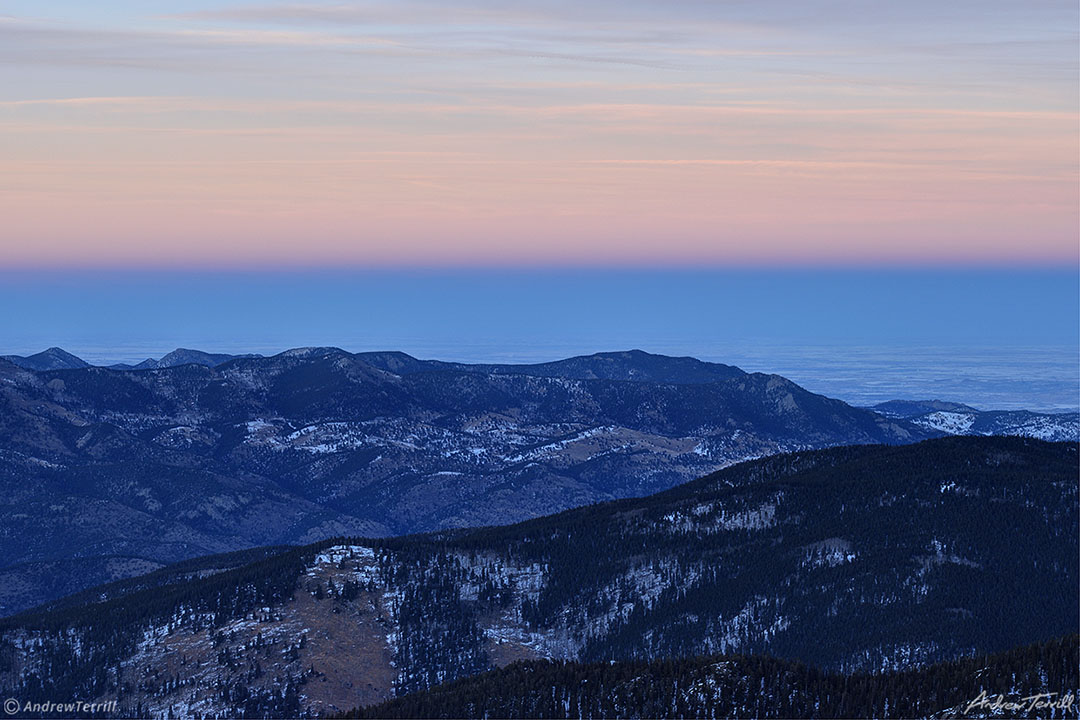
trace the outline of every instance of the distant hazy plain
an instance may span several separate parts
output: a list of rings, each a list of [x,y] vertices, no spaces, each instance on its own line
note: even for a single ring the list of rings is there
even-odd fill
[[[535,362],[600,351],[636,348],[738,365],[746,370],[779,373],[815,391],[857,404],[869,404],[895,398],[954,400],[985,409],[1065,410],[1080,407],[1080,280],[1075,269],[1051,270],[517,270],[472,270],[219,273],[193,272],[0,273],[0,353],[27,354],[56,344],[96,363],[128,362],[159,356],[179,346],[213,351],[270,353],[301,345],[334,345],[351,351],[397,349],[421,357],[464,361]]]

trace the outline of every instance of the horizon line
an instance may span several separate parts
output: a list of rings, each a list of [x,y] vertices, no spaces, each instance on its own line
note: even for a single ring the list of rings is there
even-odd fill
[[[882,259],[863,261],[759,262],[692,260],[673,262],[513,262],[423,263],[394,262],[374,263],[167,263],[7,264],[0,263],[0,275],[19,274],[59,274],[128,273],[234,275],[385,273],[416,273],[420,274],[509,272],[513,273],[606,272],[614,273],[663,272],[679,273],[688,272],[858,272],[979,271],[994,272],[1077,272],[1080,278],[1080,255],[1068,258],[1013,258],[936,260]]]

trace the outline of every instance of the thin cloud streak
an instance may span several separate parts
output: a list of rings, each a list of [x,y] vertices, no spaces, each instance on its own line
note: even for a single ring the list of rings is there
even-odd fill
[[[276,113],[306,111],[328,111],[336,113],[412,112],[449,114],[524,115],[531,117],[553,117],[564,116],[644,118],[675,114],[683,118],[694,114],[709,117],[726,115],[769,116],[871,117],[898,120],[910,117],[929,116],[936,119],[944,118],[1000,120],[1059,121],[1073,126],[1076,114],[1059,111],[1025,111],[990,109],[893,107],[883,108],[856,108],[777,105],[761,102],[715,104],[627,103],[523,104],[337,101],[329,100],[238,100],[192,96],[118,96],[114,97],[85,97],[41,98],[25,100],[0,100],[0,109],[43,107],[52,105],[78,107],[100,106],[122,112],[133,110],[154,112],[175,111],[193,111],[225,113]]]

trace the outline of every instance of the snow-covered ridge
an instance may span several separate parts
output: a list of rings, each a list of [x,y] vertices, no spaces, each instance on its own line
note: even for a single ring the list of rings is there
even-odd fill
[[[893,401],[869,408],[887,417],[907,420],[920,427],[952,435],[997,435],[1029,437],[1049,441],[1080,441],[1080,412],[1043,413],[1020,410],[999,411],[981,410],[957,403],[937,401]]]

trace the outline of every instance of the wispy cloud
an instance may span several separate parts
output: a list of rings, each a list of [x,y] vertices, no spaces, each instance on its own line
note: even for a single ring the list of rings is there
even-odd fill
[[[0,261],[42,246],[42,257],[85,257],[106,244],[115,255],[152,252],[167,243],[210,263],[227,239],[234,257],[259,256],[261,239],[272,238],[279,257],[420,257],[430,252],[520,256],[615,257],[631,242],[642,257],[729,258],[744,238],[765,257],[873,252],[879,255],[1008,253],[1010,243],[1023,236],[1032,255],[1073,258],[1077,241],[1078,64],[1077,9],[1068,3],[1017,4],[1011,0],[894,3],[753,1],[551,0],[437,2],[433,0],[248,3],[155,3],[152,15],[139,3],[109,0],[62,18],[30,17],[47,6],[18,0],[0,18],[0,58],[7,82],[0,85],[0,160],[8,171],[0,182]]]

